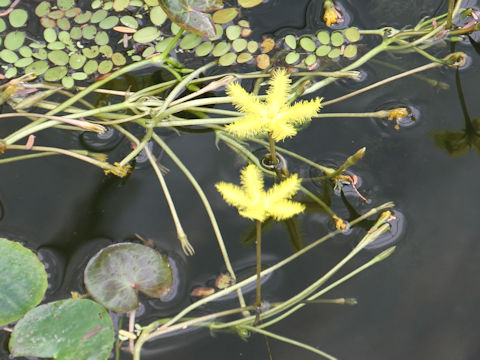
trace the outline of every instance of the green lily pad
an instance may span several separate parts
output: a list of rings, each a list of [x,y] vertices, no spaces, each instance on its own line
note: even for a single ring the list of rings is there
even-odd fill
[[[92,16],[90,20],[91,23],[94,24],[98,23],[105,19],[108,15],[108,13],[107,11],[103,9],[98,9],[100,10],[95,11]]]
[[[74,80],[80,80],[78,81],[86,80],[88,77],[88,75],[83,72],[74,72],[76,73],[72,73],[71,76]]]
[[[69,20],[66,18],[62,18],[57,20],[57,24],[58,28],[62,30],[67,31],[71,28],[71,24]]]
[[[101,45],[99,48],[99,52],[106,58],[111,58],[113,53],[113,50],[111,46],[107,45]]]
[[[8,324],[23,317],[30,310],[40,303],[46,291],[48,285],[47,280],[47,275],[44,266],[33,252],[20,244],[0,237],[0,326]]]
[[[65,16],[65,12],[61,10],[56,10],[49,12],[49,14],[47,16],[52,19],[57,20],[64,17]]]
[[[7,63],[14,63],[18,60],[18,56],[16,53],[11,50],[7,49],[4,49],[0,51],[0,59]]]
[[[247,47],[247,40],[242,38],[238,38],[240,39],[235,39],[232,43],[232,48],[233,48],[235,52],[239,52],[244,51]]]
[[[186,37],[185,35],[179,45],[181,49],[186,50],[190,50],[194,48],[198,45],[199,45],[203,38],[198,35],[194,34],[187,34]]]
[[[5,22],[1,17],[0,19],[0,33],[4,31],[5,31],[5,30],[7,26]]]
[[[328,57],[334,59],[339,57],[341,52],[340,49],[336,48],[334,48],[328,53]]]
[[[42,17],[40,20],[41,25],[45,28],[52,28],[56,27],[56,21],[48,17]]]
[[[26,10],[22,9],[14,9],[9,15],[9,21],[11,26],[17,28],[22,26],[26,24],[28,18],[28,14]]]
[[[114,65],[117,66],[122,66],[126,64],[126,59],[124,55],[120,53],[117,52],[113,54],[111,58]]]
[[[317,58],[315,54],[311,54],[309,55],[304,59],[305,65],[310,66],[314,64],[316,62]]]
[[[108,359],[113,345],[114,337],[113,323],[107,311],[100,305],[91,300],[83,299],[67,299],[44,304],[32,310],[22,319],[14,327],[9,344],[10,351],[14,357],[30,356],[54,358],[58,360],[72,360],[77,359],[104,360]]]
[[[64,66],[56,66],[51,68],[50,68],[46,71],[44,75],[44,79],[47,81],[53,82],[61,80],[67,73],[67,68]]]
[[[66,11],[72,8],[75,4],[75,0],[57,0],[57,5],[60,10]]]
[[[145,27],[139,30],[134,34],[133,35],[133,40],[138,43],[148,43],[153,41],[158,37],[159,37],[161,33],[159,29],[155,27],[151,26],[147,27]]]
[[[47,44],[47,49],[52,50],[61,50],[65,49],[66,46],[65,43],[64,43],[60,41],[55,41]]]
[[[11,1],[12,0],[0,0],[0,7],[6,7],[10,5]]]
[[[25,36],[23,32],[19,31],[16,31],[8,33],[4,40],[4,47],[10,50],[15,50],[19,48],[23,45],[25,40]]]
[[[212,52],[213,56],[219,57],[225,54],[230,50],[231,46],[231,44],[225,41],[223,41],[216,44]]]
[[[344,38],[342,33],[338,31],[336,31],[331,34],[331,41],[332,45],[337,47],[342,45],[344,42]]]
[[[330,36],[329,32],[325,31],[321,31],[317,33],[317,38],[321,44],[325,45],[330,43]]]
[[[132,29],[137,29],[139,25],[138,26],[138,21],[132,16],[128,16],[122,16],[120,19],[120,23],[121,21],[122,25],[126,26]],[[157,25],[156,23],[155,25]]]
[[[21,56],[26,57],[31,57],[33,52],[32,53],[32,49],[27,46],[23,46],[18,50]]]
[[[207,41],[199,45],[195,50],[196,55],[199,56],[206,56],[210,54],[214,47],[214,44],[211,42]]]
[[[316,55],[320,57],[325,56],[330,52],[331,48],[329,45],[322,45],[316,49]]]
[[[290,65],[294,64],[295,63],[299,60],[300,56],[301,55],[295,52],[290,52],[290,54],[289,52],[285,58],[285,62]]]
[[[4,76],[8,79],[9,79],[13,78],[17,76],[18,71],[16,67],[11,67],[5,72]]]
[[[357,54],[357,46],[353,45],[354,44],[350,44],[345,47],[343,55],[347,58],[352,58],[356,56]]]
[[[160,6],[154,6],[150,11],[150,19],[153,24],[157,26],[161,26],[166,21],[167,17],[167,15]],[[124,24],[125,25],[131,27],[130,25]]]
[[[241,27],[237,25],[231,25],[227,27],[225,31],[227,38],[232,41],[240,37],[241,31]]]
[[[42,60],[48,59],[47,58],[48,53],[45,49],[41,48],[40,48],[36,50],[38,51],[32,53],[32,56],[37,59]]]
[[[212,17],[214,23],[219,24],[225,24],[233,20],[238,14],[238,10],[235,8],[224,8],[226,9],[216,10]]]
[[[82,35],[82,29],[79,27],[72,27],[72,29],[70,31],[70,35],[71,39],[76,40],[77,40],[81,39]]]
[[[113,68],[113,64],[112,61],[108,60],[105,60],[99,63],[97,71],[101,74],[105,74],[109,73],[112,69]]]
[[[102,29],[106,30],[107,29],[111,29],[117,25],[119,21],[119,18],[115,16],[109,16],[103,20],[99,23],[99,27]]]
[[[62,86],[68,89],[73,87],[74,85],[74,80],[73,78],[69,76],[66,76],[62,78],[61,83],[62,81]]]
[[[109,37],[106,31],[99,31],[96,35],[94,40],[96,44],[100,46],[105,45],[107,45],[109,42]]]
[[[56,31],[52,28],[46,28],[43,33],[43,34],[45,41],[49,43],[57,40],[57,35]]]
[[[94,38],[97,32],[97,30],[96,26],[92,25],[88,25],[82,28],[82,36],[84,39],[91,40]]]
[[[315,51],[316,45],[314,41],[309,37],[302,37],[299,42],[301,47],[306,51],[311,52]]]
[[[47,57],[53,64],[58,65],[66,65],[69,61],[69,57],[67,53],[61,50],[56,50],[49,52]]]
[[[252,40],[248,42],[247,46],[247,50],[251,53],[255,53],[258,49],[259,45],[256,41]]]
[[[230,66],[235,62],[237,57],[236,53],[230,52],[228,52],[220,57],[219,60],[219,64],[222,66]]]
[[[160,5],[171,20],[184,29],[202,36],[209,38],[214,37],[216,34],[215,27],[211,17],[208,13],[214,11],[219,10],[223,8],[223,0],[160,0]]]
[[[357,42],[360,38],[360,33],[357,27],[351,27],[344,30],[344,34],[347,40],[351,42]]]
[[[87,59],[84,55],[80,54],[72,54],[69,59],[69,64],[72,69],[77,70],[81,68],[85,63]]]
[[[40,60],[33,63],[26,67],[25,72],[26,73],[33,73],[37,75],[40,75],[46,72],[49,66],[47,61],[43,60]]]
[[[245,52],[238,54],[236,61],[240,64],[246,63],[253,59],[253,56],[249,53]]]
[[[288,47],[293,50],[295,50],[297,45],[297,41],[295,37],[295,36],[290,34],[285,37],[285,42]]]
[[[14,66],[18,68],[24,68],[29,65],[33,63],[33,58],[29,57],[25,58],[22,58],[18,60],[14,63]]]
[[[93,60],[88,60],[85,64],[83,68],[83,71],[88,75],[92,74],[97,70],[98,66],[98,65],[97,61]]]
[[[118,12],[125,10],[129,5],[129,0],[113,0],[113,9]]]
[[[160,298],[168,293],[172,285],[172,273],[166,258],[158,252],[149,247],[132,243],[121,243],[106,247],[91,258],[85,269],[84,278],[86,289],[93,298],[107,308],[115,311],[125,313],[134,310],[138,305],[138,290],[152,297]]]
[[[35,14],[38,16],[36,17],[41,17],[45,16],[50,12],[51,4],[47,1],[41,1],[43,2],[39,3],[35,9]]]
[[[93,14],[89,11],[87,11],[83,13],[80,13],[74,17],[74,19],[75,23],[79,24],[83,24],[88,22],[90,19],[92,15]]]
[[[147,47],[142,53],[142,57],[146,58],[154,54],[156,50],[155,51],[155,47],[151,46],[149,47]]]

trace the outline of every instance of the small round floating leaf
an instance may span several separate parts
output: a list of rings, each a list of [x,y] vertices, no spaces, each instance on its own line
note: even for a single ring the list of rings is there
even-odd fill
[[[66,18],[62,18],[57,20],[57,25],[59,29],[67,31],[71,28],[71,24],[69,20]]]
[[[90,23],[95,24],[100,22],[105,19],[108,15],[108,13],[106,10],[102,9],[95,11],[92,15],[91,20],[90,18]]]
[[[12,333],[9,345],[10,351],[14,357],[31,356],[45,358],[54,358],[59,360],[76,359],[107,360],[113,347],[114,335],[113,323],[109,314],[100,304],[88,299],[65,299],[42,305],[28,312],[25,317],[16,324]]]
[[[69,59],[69,64],[72,69],[77,70],[81,68],[85,63],[87,59],[84,55],[80,54],[72,54]]]
[[[306,51],[311,52],[315,51],[316,45],[314,41],[311,38],[307,37],[302,37],[299,42],[300,46]]]
[[[46,45],[42,43],[37,42],[33,42],[27,45],[33,49],[42,49],[46,47]]]
[[[241,64],[246,63],[253,59],[253,57],[250,53],[244,52],[242,53],[240,53],[237,57],[237,63]]]
[[[354,27],[351,27],[344,30],[344,32],[345,38],[350,42],[357,42],[360,38],[360,34],[358,28]]]
[[[168,46],[172,39],[173,38],[166,38],[158,42],[155,46],[156,51],[158,52],[162,52],[166,50]]]
[[[159,5],[159,1],[157,0],[144,0],[146,5],[151,6],[157,6]]]
[[[84,39],[91,40],[94,38],[97,32],[97,28],[93,25],[88,25],[82,28],[82,36]]]
[[[109,42],[109,37],[106,31],[100,31],[96,34],[95,39],[95,43],[100,46],[101,45],[107,45]]]
[[[293,50],[295,50],[297,46],[297,41],[295,36],[290,34],[285,37],[285,42],[288,47]]]
[[[84,72],[88,75],[92,74],[97,70],[98,66],[98,65],[97,61],[93,60],[88,60],[85,64],[83,68]]]
[[[223,8],[225,9],[218,10],[214,13],[212,17],[215,24],[225,24],[233,20],[238,14],[238,10],[234,8]]]
[[[215,24],[215,36],[210,37],[209,40],[210,40],[214,41],[219,39],[223,36],[224,30],[222,26],[218,24]]]
[[[6,7],[10,5],[11,1],[12,0],[0,0],[0,7]]]
[[[69,61],[69,57],[67,53],[61,50],[56,50],[49,52],[47,57],[50,61],[56,65],[66,65]]]
[[[181,49],[186,50],[190,50],[194,48],[198,45],[199,45],[203,38],[198,35],[191,33],[189,33],[183,37],[179,45]]]
[[[262,0],[239,0],[238,2],[240,6],[245,7],[243,8],[248,8],[256,6],[262,3],[264,1]]]
[[[48,53],[45,49],[41,48],[34,52],[33,51],[32,56],[37,59],[42,60],[43,60],[47,59],[47,55]]]
[[[166,13],[163,10],[160,6],[154,6],[150,11],[150,19],[153,24],[157,26],[161,26],[166,21],[167,17]],[[126,24],[125,24],[123,25],[130,26]]]
[[[12,27],[17,28],[22,26],[26,24],[28,17],[28,12],[23,9],[14,9],[8,16],[9,18],[9,22]]]
[[[111,46],[107,45],[102,45],[99,47],[99,51],[104,57],[108,58],[112,58],[111,57],[113,53],[113,50]]]
[[[92,9],[96,9],[100,8],[103,4],[103,0],[93,0],[91,4]]]
[[[95,45],[89,48],[86,48],[82,49],[82,54],[86,56],[87,58],[92,59],[98,56],[99,54],[99,47]]]
[[[33,63],[33,61],[34,61],[32,57],[25,57],[27,58],[22,58],[15,62],[14,65],[15,67],[20,68],[24,68],[29,65]]]
[[[33,73],[37,75],[40,75],[46,72],[49,66],[47,61],[41,60],[39,61],[37,61],[26,67],[25,72],[26,73]]]
[[[65,31],[60,31],[58,35],[58,40],[65,44],[72,44],[72,40],[69,32]]]
[[[40,303],[46,291],[48,285],[47,280],[47,275],[44,266],[33,252],[20,244],[0,237],[0,288],[2,289],[0,293],[0,326],[8,324],[23,317],[28,311]]]
[[[116,52],[111,57],[112,61],[115,66],[122,66],[126,64],[126,59],[124,55],[120,53]]]
[[[40,20],[41,25],[45,28],[52,28],[56,27],[56,21],[47,17],[42,17]]]
[[[121,23],[125,26],[133,29],[137,29],[139,25],[138,26],[138,21],[132,16],[122,16],[120,19],[120,23]]]
[[[161,34],[159,29],[155,27],[151,26],[147,27],[145,27],[137,31],[133,36],[134,41],[138,43],[148,43],[154,41]]]
[[[49,69],[45,72],[44,77],[45,81],[48,81],[53,82],[61,80],[67,73],[67,68],[64,66],[56,66]]]
[[[331,48],[331,47],[327,45],[323,45],[319,47],[318,47],[315,53],[319,57],[325,56],[330,52]]]
[[[17,76],[18,71],[16,67],[11,67],[5,72],[4,76],[8,79],[9,79],[13,78]]]
[[[20,55],[26,58],[31,57],[32,55],[32,49],[27,46],[23,46],[18,50],[20,54]]]
[[[79,40],[82,36],[82,29],[79,27],[73,27],[70,31],[70,33],[71,39],[75,40]]]
[[[126,9],[129,5],[129,0],[113,0],[113,9],[118,12],[120,12]]]
[[[132,57],[131,55],[131,60],[135,62],[135,61],[139,61],[143,59],[142,58],[140,55],[133,55]]]
[[[14,63],[18,60],[18,56],[16,53],[11,50],[7,49],[4,49],[0,51],[0,59],[7,63]]]
[[[331,34],[331,41],[332,45],[337,47],[341,46],[344,42],[344,38],[342,33],[338,31],[336,31]]]
[[[10,50],[15,50],[19,48],[24,44],[25,36],[23,32],[19,31],[16,31],[8,33],[4,40],[4,47]]]
[[[232,43],[232,47],[235,51],[236,52],[240,52],[246,49],[248,41],[242,38],[240,38],[235,40]]]
[[[334,58],[338,58],[340,55],[340,49],[336,48],[332,49],[328,54],[328,57],[334,59]]]
[[[356,56],[357,54],[357,46],[353,45],[354,44],[350,44],[345,47],[343,55],[347,58],[352,58]]]
[[[113,2],[111,1],[107,1],[109,2],[103,2],[102,6],[104,7],[102,8],[108,11],[112,9],[113,7]],[[133,3],[133,0],[132,1]]]
[[[263,53],[269,53],[275,46],[275,41],[271,38],[265,37],[260,45],[262,54]]]
[[[320,43],[325,45],[330,43],[330,36],[329,32],[325,31],[321,31],[317,33],[317,39],[318,39]]]
[[[66,11],[65,12],[65,17],[69,18],[73,18],[78,15],[82,13],[82,10],[80,8],[76,7],[73,8]]]
[[[57,0],[57,5],[59,9],[65,11],[71,9],[75,4],[75,0]]]
[[[42,17],[47,15],[50,11],[51,4],[47,1],[41,1],[43,2],[39,3],[35,9],[35,13],[37,17]]]
[[[195,50],[196,55],[199,56],[206,56],[210,54],[214,47],[214,44],[211,42],[207,41],[199,45]]]
[[[6,27],[7,27],[5,22],[1,17],[0,20],[0,32],[1,34],[4,30],[5,32]]]
[[[110,16],[106,18],[99,23],[99,27],[105,30],[106,29],[111,29],[118,24],[119,21],[118,17],[114,16]]]
[[[231,44],[226,42],[227,41],[223,41],[216,44],[212,52],[213,56],[219,57],[225,54],[230,50]]]
[[[227,38],[232,41],[240,37],[241,29],[241,27],[237,25],[231,25],[227,27],[225,31]]]
[[[304,59],[305,65],[310,66],[314,64],[316,62],[317,58],[315,54],[311,54],[309,55]]]
[[[65,16],[65,12],[60,10],[55,10],[50,12],[49,12],[47,16],[51,19],[57,20],[64,17]]]
[[[251,53],[255,53],[258,49],[259,45],[256,41],[250,40],[247,45],[247,50]]]
[[[95,300],[111,310],[124,313],[134,310],[138,305],[138,290],[152,297],[160,298],[168,292],[172,285],[172,273],[166,258],[158,252],[151,248],[143,245],[131,243],[121,243],[106,247],[92,257],[85,268],[84,277],[86,289]]]
[[[175,23],[173,22],[172,21],[170,28],[170,29],[172,33],[172,34],[176,35],[181,29],[181,27]]]
[[[142,53],[142,55],[145,59],[146,58],[154,54],[155,52],[156,51],[154,46],[149,46],[149,47],[145,49]]]
[[[270,65],[270,57],[266,54],[261,54],[256,57],[256,59],[257,67],[263,70],[267,69]]]
[[[285,58],[285,62],[290,65],[294,64],[299,60],[300,56],[301,55],[295,52],[289,52]]]
[[[76,15],[73,20],[78,24],[84,24],[88,22],[91,18],[92,14],[90,11],[86,11],[86,12]]]
[[[237,56],[236,54],[232,52],[228,52],[220,57],[219,60],[219,64],[222,66],[231,66],[236,60]]]
[[[44,30],[43,34],[44,40],[48,42],[52,42],[57,40],[57,32],[52,28],[48,28]]]
[[[61,83],[62,81],[62,86],[66,88],[72,88],[74,85],[74,80],[73,78],[69,76],[66,76],[62,78]]]
[[[81,80],[85,80],[89,77],[83,72],[74,72],[76,73],[72,73],[71,76],[74,80],[83,81]]]
[[[48,44],[47,47],[50,50],[62,50],[66,48],[65,43],[64,43],[60,41],[55,41]]]

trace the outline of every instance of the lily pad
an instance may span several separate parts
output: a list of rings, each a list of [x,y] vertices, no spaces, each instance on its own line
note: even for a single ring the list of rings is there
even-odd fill
[[[4,49],[0,51],[0,59],[7,63],[13,63],[17,61],[19,59],[17,54],[11,50],[7,49]]]
[[[67,73],[67,68],[64,66],[56,66],[49,69],[45,72],[44,77],[45,81],[49,81],[53,82],[61,80]]]
[[[25,36],[23,32],[19,31],[16,31],[8,33],[4,40],[4,47],[10,50],[15,50],[19,48],[23,45],[25,40]]]
[[[9,15],[9,21],[11,26],[17,28],[22,26],[26,23],[28,18],[28,14],[26,10],[22,9],[14,9]]]
[[[153,24],[157,26],[162,26],[166,19],[167,19],[167,15],[160,6],[154,6],[150,11],[150,19]],[[130,25],[124,24],[125,25],[131,27]]]
[[[42,1],[40,4],[39,3],[35,9],[35,13],[38,17],[42,17],[47,15],[50,11],[51,4],[47,1]]]
[[[216,31],[211,16],[207,13],[219,10],[223,8],[223,0],[161,0],[160,5],[171,20],[184,29],[197,34],[209,38],[216,36]]]
[[[59,360],[70,360],[79,359],[102,360],[108,359],[113,345],[114,337],[113,323],[109,315],[103,307],[93,301],[85,299],[66,299],[42,305],[28,312],[25,317],[18,322],[13,330],[9,344],[10,351],[14,357],[26,356],[47,357]]]
[[[151,248],[139,244],[129,243],[121,243],[106,247],[89,260],[85,270],[84,277],[86,289],[93,298],[107,308],[115,311],[125,313],[134,310],[138,305],[138,290],[152,297],[160,298],[168,293],[172,285],[172,273],[166,258],[158,252]]]
[[[48,285],[47,280],[47,275],[44,266],[33,252],[20,244],[0,237],[0,289],[0,326],[8,324],[23,317],[26,313],[40,303],[46,291]]]
[[[245,7],[243,8],[248,8],[256,6],[262,3],[264,1],[262,0],[239,0],[238,2],[240,6]]]
[[[215,12],[212,17],[214,22],[214,23],[221,24],[225,24],[233,20],[238,14],[238,10],[234,8],[225,8],[227,9],[222,9]]]
[[[138,43],[148,43],[156,39],[161,33],[159,29],[155,27],[151,26],[147,27],[145,27],[141,29],[134,34],[133,35],[133,40]]]

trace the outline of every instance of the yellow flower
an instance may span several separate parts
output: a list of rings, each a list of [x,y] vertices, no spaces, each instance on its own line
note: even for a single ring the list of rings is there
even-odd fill
[[[326,9],[324,13],[324,17],[323,18],[327,26],[330,27],[332,23],[333,24],[337,23],[337,14],[334,8],[333,7]]]
[[[299,189],[301,181],[296,174],[289,177],[267,191],[264,191],[264,184],[261,171],[255,165],[251,164],[241,171],[241,186],[223,182],[217,183],[216,187],[228,204],[237,207],[241,216],[262,222],[269,217],[279,220],[286,219],[304,211],[305,207],[302,203],[289,200]]]
[[[287,137],[291,137],[297,133],[296,127],[310,121],[312,117],[316,116],[321,107],[320,102],[322,101],[318,97],[314,100],[297,102],[291,106],[287,103],[291,93],[291,82],[286,71],[284,69],[275,71],[270,81],[270,86],[267,92],[266,100],[262,102],[253,95],[244,90],[238,83],[230,83],[227,87],[227,94],[233,98],[232,102],[239,111],[243,112],[245,116],[226,126],[227,131],[232,133],[239,137],[249,137],[261,134],[270,133],[275,141],[283,140]]]

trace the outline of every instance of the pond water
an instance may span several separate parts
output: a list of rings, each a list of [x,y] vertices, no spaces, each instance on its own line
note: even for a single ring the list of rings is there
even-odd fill
[[[455,158],[435,145],[434,134],[446,130],[459,131],[465,128],[464,117],[458,95],[455,69],[441,68],[422,75],[449,85],[449,89],[438,89],[412,76],[326,108],[323,112],[369,112],[391,104],[406,105],[416,113],[415,121],[395,130],[392,125],[368,118],[342,118],[314,119],[311,125],[297,137],[286,141],[283,146],[313,160],[334,162],[347,157],[363,146],[367,148],[366,157],[352,169],[361,179],[360,192],[373,202],[367,205],[354,196],[346,197],[358,211],[393,200],[397,222],[387,243],[396,243],[397,249],[392,256],[328,293],[326,298],[355,297],[358,305],[311,304],[272,328],[273,332],[302,341],[342,359],[480,359],[480,335],[478,273],[480,268],[479,202],[480,154],[474,148]],[[168,301],[142,299],[144,311],[137,319],[143,325],[157,318],[172,315],[191,303],[190,292],[194,287],[209,285],[224,268],[211,226],[201,203],[189,183],[171,160],[154,148],[162,164],[169,169],[166,179],[188,236],[196,251],[195,256],[185,257],[180,248],[167,206],[152,169],[138,160],[137,169],[127,181],[106,176],[98,169],[82,163],[58,157],[44,158],[0,166],[0,236],[21,241],[37,251],[48,266],[49,280],[48,301],[70,296],[70,292],[82,289],[82,273],[88,259],[100,249],[113,242],[133,240],[138,233],[173,258],[179,271],[177,294]],[[240,243],[253,224],[238,217],[236,211],[223,203],[213,184],[220,180],[235,182],[243,163],[223,144],[216,148],[214,134],[165,133],[164,138],[202,185],[214,208],[235,269],[252,274],[256,258],[253,247]],[[252,335],[247,342],[232,334],[209,334],[207,330],[194,330],[146,344],[142,359],[268,359],[265,337]],[[274,302],[292,295],[326,272],[350,251],[362,234],[355,229],[348,235],[342,235],[330,240],[267,279],[262,290],[265,301]],[[349,15],[350,26],[373,29],[387,24],[399,27],[415,23],[425,15],[446,12],[447,1],[394,1],[370,0],[338,2]],[[258,34],[283,34],[288,30],[312,33],[320,22],[320,1],[272,0],[252,15],[252,26]],[[469,54],[470,61],[458,74],[471,119],[480,117],[478,94],[480,56],[465,42],[456,48]],[[395,71],[375,63],[361,68],[366,77],[362,84],[351,81],[338,81],[317,94],[328,100],[392,75]],[[293,253],[283,226],[275,225],[264,234],[264,264],[271,264]],[[305,244],[311,243],[333,229],[325,216],[301,216]],[[270,339],[272,359],[298,358],[314,360],[318,356]],[[80,147],[80,139],[56,130],[38,134],[36,143]],[[378,60],[408,69],[426,63],[420,55],[387,55],[378,56]],[[379,249],[369,249],[348,264],[341,275],[368,261]],[[234,299],[215,302],[202,309],[203,313],[235,306]],[[0,138],[19,126],[13,119],[0,121]],[[288,158],[290,170],[308,174],[313,170]],[[126,142],[119,142],[109,155],[113,160],[125,151]],[[336,196],[334,204],[342,215],[348,216],[340,198]],[[247,303],[254,302],[254,288],[246,292]],[[4,339],[2,357],[7,358]]]

